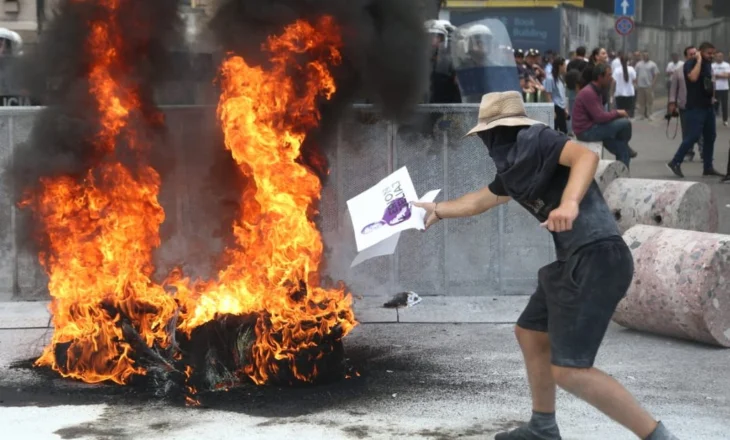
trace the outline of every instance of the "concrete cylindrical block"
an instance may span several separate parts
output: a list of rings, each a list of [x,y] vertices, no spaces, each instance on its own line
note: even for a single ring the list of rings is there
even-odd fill
[[[622,234],[635,225],[640,224],[706,232],[717,232],[719,219],[717,204],[709,186],[703,183],[695,182],[673,181],[627,178],[617,178],[604,189],[604,196],[616,219]]]
[[[582,145],[592,151],[598,154],[599,158],[603,158],[603,150],[604,148],[602,143],[600,142],[590,142],[574,141]]]
[[[595,175],[595,179],[602,192],[605,191],[609,184],[618,178],[625,178],[629,177],[629,170],[624,163],[614,160],[600,160]]]
[[[730,347],[730,235],[724,235],[640,225],[632,228],[624,234],[623,238],[632,250],[635,263],[635,275],[626,297],[621,301],[613,317],[614,321],[623,326],[638,330],[726,347]]]

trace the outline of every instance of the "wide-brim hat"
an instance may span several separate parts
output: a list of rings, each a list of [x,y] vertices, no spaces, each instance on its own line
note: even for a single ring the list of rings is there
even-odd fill
[[[545,124],[527,117],[521,93],[514,91],[508,91],[506,92],[495,92],[484,95],[479,108],[478,121],[477,125],[464,136],[468,136],[500,126],[521,126],[525,125]]]

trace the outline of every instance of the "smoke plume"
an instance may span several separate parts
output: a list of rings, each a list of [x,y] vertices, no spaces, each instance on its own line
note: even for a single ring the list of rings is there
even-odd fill
[[[266,55],[260,49],[267,36],[280,33],[284,27],[298,19],[313,21],[323,15],[333,16],[343,31],[343,64],[334,70],[337,87],[335,99],[324,109],[322,127],[330,126],[341,113],[342,107],[356,98],[364,98],[377,105],[384,116],[390,119],[401,119],[407,117],[413,107],[421,99],[425,81],[427,42],[424,34],[421,1],[414,0],[229,0],[220,7],[210,25],[224,50],[243,56],[250,63],[266,64]]]
[[[158,115],[154,102],[154,89],[168,74],[168,49],[179,41],[178,0],[132,1],[117,2],[116,10],[110,11],[106,1],[61,0],[49,26],[40,37],[37,49],[27,55],[19,67],[25,88],[31,95],[40,99],[46,107],[36,118],[28,142],[14,146],[12,164],[7,164],[6,183],[18,202],[38,184],[41,177],[70,176],[80,179],[106,156],[113,155],[132,169],[141,161],[139,155],[132,153],[121,132],[115,151],[110,152],[100,151],[94,147],[95,136],[99,131],[101,109],[91,94],[89,77],[93,64],[92,50],[89,46],[89,34],[94,31],[93,23],[112,23],[114,32],[109,37],[123,39],[123,44],[116,44],[118,61],[109,67],[111,77],[137,92],[140,103],[139,110],[130,116],[128,127],[162,141],[164,122]],[[159,172],[164,170],[163,161],[152,158],[142,158],[143,163],[152,163]],[[27,236],[29,231],[17,231],[20,237]],[[20,222],[26,228],[28,222]]]

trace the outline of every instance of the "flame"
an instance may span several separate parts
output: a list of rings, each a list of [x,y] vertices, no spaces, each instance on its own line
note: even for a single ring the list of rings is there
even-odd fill
[[[153,272],[152,251],[160,242],[158,230],[164,219],[164,212],[157,199],[160,183],[159,175],[151,167],[141,164],[133,172],[115,159],[113,154],[121,135],[132,150],[141,152],[149,146],[128,122],[140,111],[139,91],[135,86],[122,84],[112,73],[124,72],[124,64],[119,55],[123,41],[113,17],[119,5],[117,0],[102,1],[109,19],[90,23],[86,49],[92,61],[88,74],[89,87],[98,108],[98,131],[92,140],[94,148],[103,158],[80,179],[65,176],[42,178],[38,189],[21,202],[21,206],[29,206],[42,226],[48,251],[40,254],[40,260],[48,274],[54,330],[51,343],[37,361],[37,365],[49,365],[63,375],[94,383],[109,380],[123,384],[133,375],[145,372],[130,359],[131,345],[124,339],[122,319],[134,327],[147,346],[166,346],[169,340],[164,328],[177,306],[160,285],[152,284],[150,277]]]
[[[219,313],[243,314],[259,313],[251,362],[245,372],[255,383],[263,384],[277,371],[282,360],[300,381],[310,381],[317,377],[317,370],[303,371],[297,366],[297,356],[309,349],[315,349],[324,336],[336,331],[346,334],[356,325],[351,306],[351,296],[342,289],[329,290],[320,287],[318,272],[323,250],[322,238],[312,220],[322,184],[314,173],[298,161],[306,134],[319,123],[318,101],[331,98],[336,89],[328,66],[340,63],[340,31],[331,17],[322,17],[315,26],[300,20],[285,28],[283,35],[268,38],[263,49],[270,54],[270,68],[252,67],[241,57],[229,56],[221,67],[221,95],[217,111],[227,147],[242,172],[252,182],[240,198],[242,216],[233,225],[236,246],[226,251],[225,260],[230,264],[219,273],[219,282],[191,289],[180,288],[178,297],[188,306],[181,329],[187,331],[214,318]],[[302,64],[304,56],[311,61]]]
[[[82,177],[45,177],[20,205],[32,209],[43,230],[46,251],[39,256],[49,277],[54,329],[52,340],[36,364],[50,366],[61,374],[88,382],[113,381],[123,385],[134,375],[146,374],[144,368],[134,362],[135,347],[165,348],[170,345],[169,323],[177,318],[177,330],[186,334],[222,314],[256,314],[255,338],[244,373],[259,385],[267,382],[285,367],[300,381],[313,381],[317,376],[316,361],[326,355],[326,338],[342,338],[356,325],[349,295],[343,288],[323,289],[318,275],[323,249],[322,238],[313,221],[322,184],[313,171],[300,163],[301,148],[308,132],[319,124],[318,102],[331,98],[337,88],[329,68],[340,63],[341,31],[330,16],[321,18],[314,25],[300,20],[285,28],[283,34],[268,39],[263,48],[270,56],[268,68],[249,66],[243,58],[229,55],[221,67],[221,94],[218,111],[227,149],[250,183],[240,196],[241,215],[232,226],[236,245],[224,251],[225,266],[214,281],[191,281],[175,270],[163,284],[153,282],[152,250],[160,245],[159,228],[165,215],[157,199],[161,181],[156,171],[145,163],[150,141],[137,128],[136,118],[160,118],[141,111],[141,88],[125,78],[125,63],[120,57],[124,42],[114,16],[121,0],[99,0],[108,13],[105,19],[90,23],[86,49],[92,61],[88,74],[89,89],[97,104],[99,129],[91,141],[100,158]],[[114,157],[122,142],[136,154],[137,163],[132,170]],[[197,404],[195,387],[188,384],[187,404]],[[192,366],[185,367],[185,378],[191,379]],[[130,337],[130,326],[140,339]],[[172,358],[181,361],[179,351]]]

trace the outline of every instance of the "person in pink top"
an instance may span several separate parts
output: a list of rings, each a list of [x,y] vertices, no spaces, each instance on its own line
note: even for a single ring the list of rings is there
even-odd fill
[[[624,110],[606,111],[603,105],[602,96],[611,86],[613,80],[611,68],[607,63],[600,63],[593,66],[592,82],[582,89],[577,96],[572,116],[573,130],[578,140],[585,142],[601,142],[620,161],[629,167],[631,152],[629,145],[632,135],[632,125],[628,118],[628,113]]]

